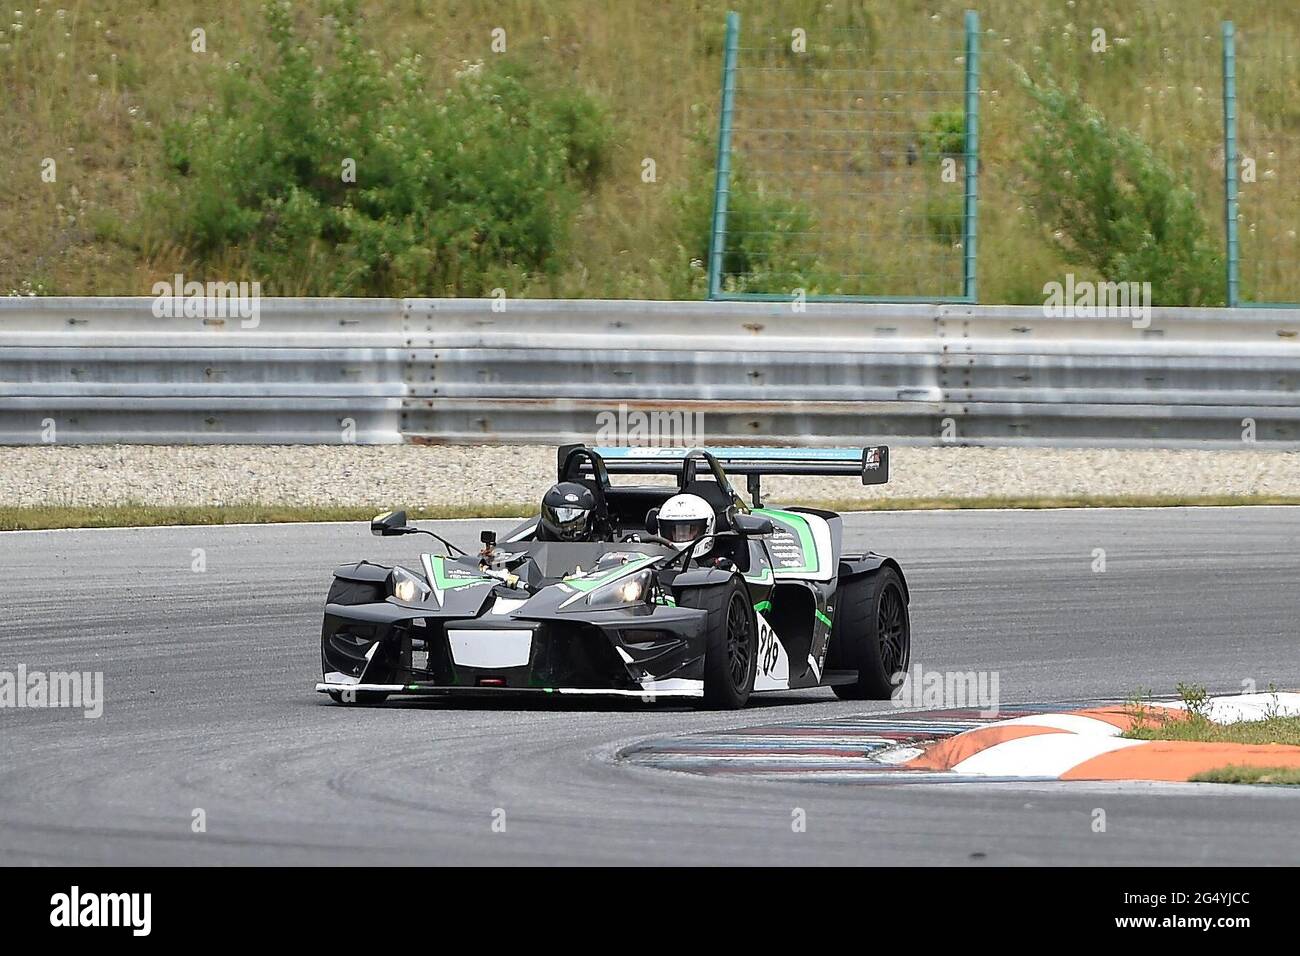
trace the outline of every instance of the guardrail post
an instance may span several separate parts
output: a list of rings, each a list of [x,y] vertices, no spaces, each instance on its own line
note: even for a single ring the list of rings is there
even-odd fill
[[[727,14],[722,79],[722,96],[709,262],[709,299],[718,297],[722,290],[722,274],[726,241],[727,213],[731,173],[731,140],[735,95],[736,69],[740,16],[733,11]]]
[[[977,179],[979,159],[978,117],[979,113],[979,16],[975,10],[967,10],[965,16],[965,86],[964,141],[965,165],[963,227],[963,297],[970,302],[977,301]]]
[[[1226,303],[1228,307],[1237,307],[1240,303],[1240,251],[1238,225],[1237,132],[1236,62],[1235,51],[1235,26],[1233,21],[1224,21],[1222,25],[1223,53],[1223,99],[1225,174]]]

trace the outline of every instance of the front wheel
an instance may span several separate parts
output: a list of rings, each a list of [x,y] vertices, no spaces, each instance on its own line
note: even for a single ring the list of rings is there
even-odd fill
[[[896,676],[905,673],[910,663],[910,618],[902,577],[892,567],[884,566],[875,572],[841,583],[836,598],[838,609],[832,630],[831,642],[843,660],[856,666],[858,677],[856,683],[833,686],[834,693],[842,699],[867,700],[889,700],[896,686]]]
[[[679,606],[699,608],[708,612],[704,669],[704,706],[717,709],[739,709],[745,705],[754,685],[757,660],[757,627],[747,588],[739,579],[735,578],[725,584],[686,590],[679,598]]]

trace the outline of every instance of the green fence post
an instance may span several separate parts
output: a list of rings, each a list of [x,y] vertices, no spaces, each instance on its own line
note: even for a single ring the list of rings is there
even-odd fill
[[[1223,100],[1225,173],[1226,305],[1236,308],[1240,301],[1240,251],[1238,225],[1237,130],[1236,62],[1235,51],[1235,27],[1233,21],[1225,21],[1222,25],[1223,51]]]
[[[970,302],[977,301],[977,176],[979,160],[978,116],[979,112],[979,19],[977,11],[967,10],[965,16],[965,106],[964,115],[965,188],[963,219],[963,297]]]
[[[735,95],[735,86],[740,16],[734,11],[727,14],[722,79],[722,97],[709,263],[709,299],[718,297],[722,290],[722,274],[726,241],[727,214],[731,172],[731,140]]]

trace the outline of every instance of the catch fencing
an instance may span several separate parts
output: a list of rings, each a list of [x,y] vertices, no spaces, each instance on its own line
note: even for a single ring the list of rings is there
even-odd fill
[[[784,5],[764,5],[726,17],[707,293],[714,301],[978,302],[981,195],[990,195],[996,229],[983,248],[1012,252],[982,265],[1003,297],[1028,302],[1045,277],[1033,274],[1043,263],[1024,264],[1024,246],[1010,246],[1010,209],[1025,202],[1015,136],[1032,136],[1030,127],[1007,125],[1006,115],[1029,116],[1034,105],[1019,88],[1020,69],[1038,81],[1061,72],[1112,124],[1134,131],[1192,192],[1224,285],[1201,299],[1238,307],[1293,308],[1300,300],[1300,134],[1300,62],[1289,5],[1241,0],[1231,6],[1237,19],[1219,21],[1213,5],[1142,4],[1122,14],[1083,3],[1046,15],[1032,28],[1004,10],[961,10],[961,0],[942,0],[923,9],[846,7],[805,19]],[[982,121],[1001,131],[1000,148],[987,160],[981,155]],[[1146,279],[1139,275],[1109,275],[1110,279]]]

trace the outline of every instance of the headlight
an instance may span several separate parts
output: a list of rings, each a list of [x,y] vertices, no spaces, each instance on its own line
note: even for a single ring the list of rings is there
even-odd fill
[[[594,608],[611,608],[648,603],[653,581],[653,571],[647,568],[640,571],[620,578],[592,591],[587,599],[588,606]]]
[[[404,603],[414,603],[426,600],[429,596],[430,592],[424,580],[403,568],[397,567],[391,573],[389,579],[390,593],[400,601]]]

